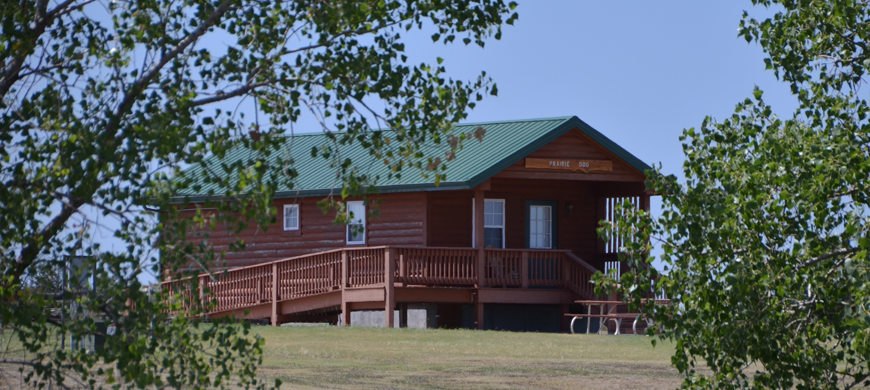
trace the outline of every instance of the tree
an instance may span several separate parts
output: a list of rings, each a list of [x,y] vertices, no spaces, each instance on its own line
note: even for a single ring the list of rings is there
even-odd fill
[[[867,38],[870,34],[870,7],[864,2],[837,0],[782,1],[754,0],[753,4],[782,9],[771,18],[759,21],[745,13],[738,34],[761,45],[768,55],[765,64],[790,85],[801,106],[788,118],[777,117],[759,89],[737,106],[732,116],[720,122],[707,117],[699,128],[683,132],[685,184],[656,172],[648,172],[649,185],[663,196],[663,214],[658,218],[628,209],[615,225],[602,224],[599,234],[627,233],[624,259],[635,267],[617,283],[599,277],[602,288],[616,288],[658,324],[648,331],[677,342],[673,363],[685,377],[686,388],[845,388],[868,385],[870,354],[870,286],[868,193],[870,129],[867,93],[860,90],[870,63]],[[641,304],[640,298],[649,294],[652,279],[672,300],[672,305]],[[664,273],[651,269],[653,244],[661,244]],[[713,371],[709,376],[697,369],[704,365]]]
[[[414,166],[438,181],[445,165],[422,152],[425,144],[441,144],[451,157],[457,142],[442,143],[441,135],[487,93],[496,94],[496,85],[483,74],[469,82],[449,79],[439,57],[438,64],[408,64],[402,33],[414,29],[431,31],[433,42],[483,45],[488,38],[500,39],[502,25],[516,20],[515,4],[497,0],[260,1],[256,0],[24,0],[4,5],[0,27],[0,253],[0,322],[4,336],[19,348],[0,357],[0,376],[22,367],[27,381],[38,384],[137,387],[149,386],[198,387],[267,386],[254,375],[263,344],[242,325],[213,326],[200,323],[196,316],[208,308],[193,307],[181,292],[197,290],[195,278],[177,291],[147,291],[136,278],[142,271],[183,276],[184,264],[195,264],[190,273],[206,272],[220,254],[185,241],[189,228],[219,224],[241,229],[254,222],[263,228],[274,219],[271,196],[279,185],[291,187],[297,175],[288,157],[270,165],[266,156],[287,152],[279,147],[302,115],[314,115],[331,142],[311,152],[333,160],[342,196],[364,193],[378,178],[368,177],[340,154],[342,146],[358,141],[397,173]],[[224,189],[207,203],[217,211],[183,220],[171,198],[192,189],[195,180],[180,175],[183,167],[202,165],[205,156],[220,156],[239,142],[254,151],[248,160],[216,170],[208,168],[206,181]],[[38,275],[37,267],[81,255],[96,272],[87,292],[73,287],[51,295],[27,287],[27,275]],[[100,318],[117,325],[117,336],[93,354],[57,348],[56,338],[92,334]],[[92,242],[96,216],[115,219],[119,227],[109,233],[127,244],[123,251],[108,253]],[[78,313],[65,313],[63,323],[49,309],[57,298],[77,301]],[[391,140],[378,128],[391,131]]]

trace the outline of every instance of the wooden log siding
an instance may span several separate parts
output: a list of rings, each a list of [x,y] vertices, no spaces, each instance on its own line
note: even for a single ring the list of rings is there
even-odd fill
[[[476,265],[478,250],[466,248],[372,247],[342,249],[307,255],[246,267],[229,270],[216,274],[214,281],[207,275],[198,275],[202,290],[194,292],[190,278],[161,282],[158,287],[165,293],[163,298],[175,303],[171,312],[178,314],[200,304],[211,304],[206,311],[212,313],[225,313],[271,303],[274,316],[277,302],[304,298],[341,290],[347,287],[375,287],[392,288],[394,282],[407,286],[440,286],[469,287],[477,284]],[[485,285],[510,287],[547,286],[567,288],[584,299],[594,299],[590,278],[596,269],[566,250],[521,250],[487,249],[484,255],[489,259]],[[347,258],[347,272],[342,272],[342,258]],[[388,252],[392,266],[385,267]],[[386,272],[392,272],[393,278],[387,277]]]
[[[248,228],[236,234],[234,230],[220,225],[208,232],[209,236],[206,242],[217,253],[226,251],[225,257],[217,262],[221,268],[231,268],[247,266],[265,262],[346,247],[346,226],[333,224],[335,213],[324,214],[316,203],[321,198],[299,198],[297,199],[275,199],[274,204],[277,211],[275,223],[271,224],[267,231],[260,230],[253,224]],[[422,192],[407,193],[383,194],[370,198],[374,205],[380,198],[379,215],[368,217],[365,233],[367,246],[401,245],[408,246],[424,246],[424,225],[426,209],[426,195]],[[285,204],[299,204],[299,230],[283,231],[283,208]],[[236,240],[242,240],[246,247],[244,251],[236,252],[229,251],[229,244]],[[197,244],[203,240],[202,231],[192,231],[188,240]],[[183,211],[182,217],[192,216],[195,211]]]

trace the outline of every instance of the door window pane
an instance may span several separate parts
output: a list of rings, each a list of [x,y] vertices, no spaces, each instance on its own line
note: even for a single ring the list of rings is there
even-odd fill
[[[535,248],[548,249],[552,248],[552,229],[551,206],[530,206],[530,219],[529,223],[530,229],[529,235],[531,248]]]

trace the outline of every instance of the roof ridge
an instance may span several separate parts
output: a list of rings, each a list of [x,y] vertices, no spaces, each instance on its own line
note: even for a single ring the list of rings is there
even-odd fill
[[[557,117],[550,117],[506,120],[460,123],[456,124],[456,126],[468,126],[492,124],[525,123],[530,122],[539,122],[559,120],[567,121],[575,117],[573,116],[559,116]],[[311,132],[292,133],[294,134],[283,133],[282,137],[299,136],[321,136],[325,134],[323,131],[309,131]],[[371,131],[393,131],[390,129],[375,129]],[[337,131],[332,134],[345,134],[347,131]]]

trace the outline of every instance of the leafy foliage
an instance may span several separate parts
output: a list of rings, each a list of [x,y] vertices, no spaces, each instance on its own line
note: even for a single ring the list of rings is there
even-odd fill
[[[732,116],[720,122],[707,117],[699,129],[688,129],[682,134],[686,183],[650,171],[648,184],[663,196],[663,215],[658,218],[625,208],[623,216],[613,225],[603,224],[598,234],[611,235],[622,229],[628,235],[622,258],[633,267],[618,283],[599,277],[599,288],[619,290],[659,325],[648,331],[677,342],[673,363],[686,376],[684,386],[694,388],[845,388],[868,385],[870,350],[870,268],[868,264],[868,193],[870,129],[866,96],[859,91],[870,62],[866,50],[870,13],[867,3],[850,1],[752,1],[756,4],[784,9],[768,20],[755,20],[745,13],[739,35],[759,43],[770,57],[764,61],[781,79],[790,84],[801,105],[790,119],[778,118],[764,101],[760,89],[737,106]],[[672,301],[671,306],[640,301],[653,290],[662,289]],[[652,268],[652,244],[661,243],[664,275]],[[698,365],[712,368],[713,375],[704,375],[697,370]]]
[[[264,230],[275,219],[271,199],[279,183],[290,188],[297,175],[289,156],[269,165],[267,155],[293,155],[281,147],[302,115],[314,115],[332,142],[309,152],[332,161],[342,197],[365,193],[379,178],[367,176],[340,153],[343,146],[357,141],[397,174],[411,166],[443,179],[444,163],[423,153],[422,145],[435,143],[445,147],[450,161],[460,145],[441,136],[486,94],[496,94],[496,85],[483,74],[472,82],[449,79],[440,58],[437,64],[409,64],[401,34],[413,29],[433,30],[432,41],[448,44],[457,40],[482,47],[488,38],[500,39],[502,25],[516,20],[515,3],[493,0],[260,1],[256,0],[25,0],[3,6],[0,34],[0,321],[4,335],[18,340],[20,358],[0,360],[0,376],[9,366],[22,368],[30,384],[129,387],[266,387],[254,373],[261,354],[261,340],[249,336],[246,325],[201,324],[196,317],[207,309],[185,302],[198,287],[198,278],[184,279],[184,275],[210,271],[221,257],[203,239],[196,245],[187,240],[188,233],[224,229],[232,233],[255,223]],[[86,259],[84,268],[98,270],[90,285],[49,292],[27,287],[27,275],[41,275],[40,264],[55,264],[66,270],[71,255]],[[97,318],[116,324],[119,333],[95,353],[57,348],[55,336],[80,338],[95,331]],[[182,219],[182,195],[201,179],[225,189]],[[222,156],[239,143],[253,152],[243,161],[211,170],[202,163],[207,156]],[[175,288],[150,291],[136,279],[143,271],[184,280]],[[127,245],[121,251],[106,255],[92,237],[102,228]],[[185,178],[181,170],[192,165],[202,166],[205,178]],[[50,310],[59,298],[76,302],[75,309],[63,305],[61,315]],[[324,203],[341,209],[341,203],[330,197]],[[241,251],[245,244],[237,241],[230,248]],[[119,227],[101,228],[106,219]]]

